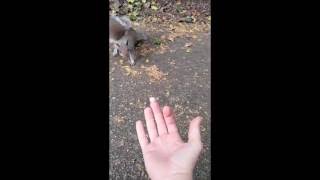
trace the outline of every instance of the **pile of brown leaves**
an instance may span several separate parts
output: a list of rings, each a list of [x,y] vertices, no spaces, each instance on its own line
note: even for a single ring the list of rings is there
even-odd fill
[[[166,80],[166,76],[169,74],[166,74],[160,71],[158,67],[155,65],[148,67],[144,67],[143,65],[143,69],[144,68],[146,73],[151,79],[151,81],[153,81]]]

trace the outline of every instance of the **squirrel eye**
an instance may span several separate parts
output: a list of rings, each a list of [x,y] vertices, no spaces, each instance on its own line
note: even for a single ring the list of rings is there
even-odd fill
[[[126,44],[128,47],[128,41],[127,39]]]

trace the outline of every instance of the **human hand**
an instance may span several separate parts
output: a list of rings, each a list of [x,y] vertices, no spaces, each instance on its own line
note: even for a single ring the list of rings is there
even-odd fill
[[[192,180],[192,172],[202,149],[202,146],[200,132],[200,123],[202,119],[201,117],[197,117],[191,121],[188,134],[188,143],[183,142],[177,129],[175,115],[170,107],[166,106],[161,110],[159,105],[155,98],[150,98],[150,107],[145,108],[144,112],[146,121],[147,129],[150,140],[149,142],[144,129],[142,121],[136,121],[136,127],[138,138],[142,151],[145,164],[149,177],[153,180],[169,180],[173,179],[177,180],[181,179],[186,180]]]

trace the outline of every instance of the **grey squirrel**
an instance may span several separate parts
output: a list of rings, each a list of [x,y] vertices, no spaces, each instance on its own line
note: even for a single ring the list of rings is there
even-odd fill
[[[117,56],[118,54],[124,57],[128,58],[130,65],[134,65],[136,60],[137,56],[135,48],[136,46],[140,41],[147,40],[147,36],[144,33],[135,31],[131,25],[131,21],[128,18],[124,16],[120,17],[116,16],[110,16],[109,25],[109,33],[110,37],[109,41],[113,44],[114,48],[113,52],[113,56]]]

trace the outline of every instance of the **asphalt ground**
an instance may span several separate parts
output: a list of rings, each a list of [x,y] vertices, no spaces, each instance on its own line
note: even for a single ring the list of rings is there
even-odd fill
[[[178,129],[183,139],[187,142],[187,134],[190,120],[199,115],[203,117],[201,128],[201,134],[204,147],[194,172],[194,179],[204,180],[210,178],[211,155],[210,150],[210,69],[210,33],[199,33],[195,39],[185,38],[176,38],[174,41],[167,44],[168,51],[160,53],[151,53],[138,59],[135,66],[130,66],[127,60],[121,57],[112,57],[111,52],[109,59],[109,92],[110,107],[109,116],[109,163],[109,179],[149,179],[145,169],[142,154],[138,141],[135,128],[135,122],[138,120],[144,120],[143,110],[148,104],[148,98],[152,96],[158,98],[161,106],[167,105],[172,106],[176,114]]]

